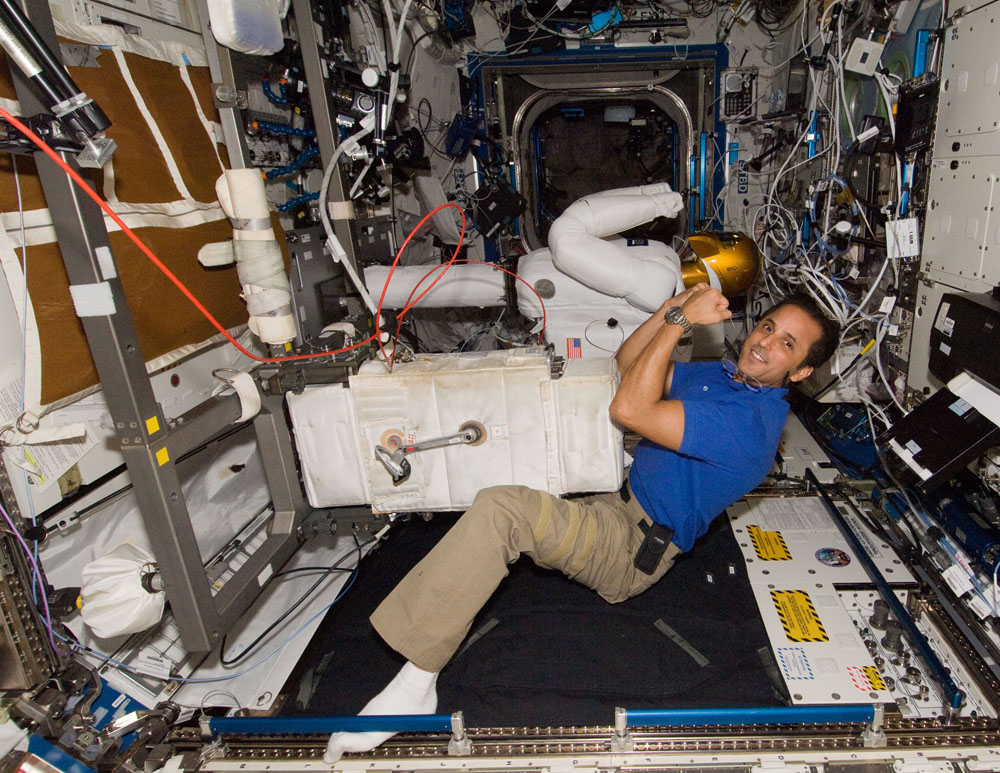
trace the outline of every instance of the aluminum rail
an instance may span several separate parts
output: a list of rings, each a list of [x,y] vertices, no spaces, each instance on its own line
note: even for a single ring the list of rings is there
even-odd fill
[[[299,717],[213,717],[203,720],[202,729],[212,735],[221,734],[326,734],[336,732],[358,732],[381,731],[404,732],[431,731],[452,731],[453,714],[426,714],[422,715],[394,715]]]

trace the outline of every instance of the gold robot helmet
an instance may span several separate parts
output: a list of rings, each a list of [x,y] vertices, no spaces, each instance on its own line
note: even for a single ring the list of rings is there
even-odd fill
[[[745,292],[758,277],[760,270],[760,254],[753,240],[742,232],[695,232],[688,237],[688,247],[681,256],[682,279],[687,288],[701,282],[720,290],[726,297],[735,297]]]

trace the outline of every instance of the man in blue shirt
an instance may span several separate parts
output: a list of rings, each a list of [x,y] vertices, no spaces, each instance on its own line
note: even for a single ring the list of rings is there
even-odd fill
[[[725,296],[705,285],[698,285],[669,300],[627,339],[615,357],[623,378],[610,407],[611,418],[644,437],[636,449],[628,482],[621,492],[565,499],[522,486],[498,486],[481,491],[470,508],[422,561],[403,579],[375,611],[370,620],[383,639],[408,661],[390,684],[360,711],[366,715],[434,713],[437,705],[436,677],[464,640],[475,617],[520,555],[528,555],[540,566],[559,570],[614,604],[643,592],[667,572],[678,554],[690,549],[715,516],[761,482],[771,467],[788,408],[785,397],[789,385],[806,377],[835,351],[840,329],[808,296],[794,296],[773,307],[749,335],[736,362],[724,369],[717,363],[673,363],[670,358],[680,338],[695,325],[715,324],[732,316]],[[346,751],[369,751],[393,734],[385,732],[333,734],[323,759],[332,764]]]

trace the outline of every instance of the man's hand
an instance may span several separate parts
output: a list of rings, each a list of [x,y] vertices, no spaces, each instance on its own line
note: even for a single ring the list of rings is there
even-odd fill
[[[713,289],[702,283],[682,293],[679,297],[690,293],[683,302],[681,307],[688,320],[693,324],[710,325],[731,318],[733,313],[728,309],[729,303],[719,290]]]
[[[656,316],[660,318],[671,308],[681,306],[697,291],[704,289],[708,289],[709,285],[705,283],[697,283],[697,284],[685,290],[673,297],[666,300],[661,306]]]

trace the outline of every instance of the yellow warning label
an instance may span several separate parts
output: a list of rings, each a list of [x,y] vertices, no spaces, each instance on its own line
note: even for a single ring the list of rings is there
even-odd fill
[[[862,669],[864,673],[867,677],[873,689],[878,691],[886,689],[886,686],[876,667],[872,666],[864,666]]]
[[[790,552],[780,532],[776,531],[765,531],[756,525],[750,525],[747,530],[759,561],[786,561],[792,559]]]
[[[159,466],[163,466],[165,464],[169,461],[169,455],[166,447],[157,450],[155,456]]]
[[[825,642],[829,639],[816,610],[807,592],[796,590],[772,590],[770,593],[776,610],[789,641],[798,642]]]
[[[159,430],[158,417],[154,416],[146,420],[146,427],[148,435],[153,435]]]

